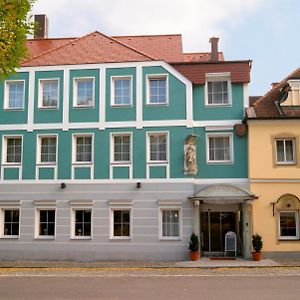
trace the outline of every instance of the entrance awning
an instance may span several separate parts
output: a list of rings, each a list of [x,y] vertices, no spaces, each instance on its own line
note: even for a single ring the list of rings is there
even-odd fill
[[[257,199],[258,197],[249,191],[245,189],[238,186],[227,184],[216,184],[210,185],[205,187],[199,191],[192,197],[193,202],[197,201],[201,201],[201,203],[220,204],[234,204],[243,203],[244,201]]]

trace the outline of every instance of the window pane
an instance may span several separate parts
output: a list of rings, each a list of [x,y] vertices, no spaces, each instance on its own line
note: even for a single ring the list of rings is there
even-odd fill
[[[8,138],[6,139],[7,143],[7,150],[6,161],[10,163],[20,163],[21,161],[22,142],[22,139],[20,138]]]
[[[280,212],[280,236],[283,237],[297,237],[297,229],[296,212]]]
[[[286,155],[286,161],[288,162],[292,162],[294,161],[293,148],[293,141],[291,140],[287,140],[285,141]]]
[[[167,136],[165,135],[150,135],[150,160],[153,161],[166,161],[167,159]]]
[[[163,104],[167,102],[166,95],[167,95],[166,86],[166,78],[159,78],[155,79],[149,79],[149,88],[150,96],[149,98],[150,104]]]
[[[208,104],[227,104],[229,103],[228,92],[228,86],[227,81],[212,81],[214,82],[209,82],[207,83],[208,89]]]
[[[41,162],[56,162],[56,137],[43,137],[45,138],[41,138]]]
[[[47,81],[43,81],[41,82],[42,90],[42,106],[45,107],[57,107],[58,101],[58,80],[49,80]]]
[[[24,82],[20,81],[21,82],[12,82],[8,83],[8,108],[13,109],[20,109],[24,107]]]
[[[85,137],[77,137],[76,140],[76,161],[79,162],[91,162],[92,160],[92,138],[87,136]]]
[[[4,213],[4,235],[19,235],[19,210],[5,210]]]
[[[91,236],[91,210],[76,210],[75,213],[75,236]]]
[[[283,140],[277,140],[276,143],[277,157],[277,161],[280,162],[284,162],[284,144]]]
[[[130,136],[114,136],[114,161],[117,162],[119,161],[128,162],[130,161]]]
[[[113,235],[116,236],[130,236],[130,211],[128,210],[114,210],[113,213],[113,231],[114,229]]]
[[[295,161],[294,146],[295,140],[293,139],[283,139],[279,140],[276,140],[276,148],[277,162],[282,163],[292,163]]]
[[[162,231],[162,235],[166,237],[178,237],[179,235],[179,211],[177,210],[163,210],[162,215],[162,227],[163,225]]]
[[[39,212],[40,216],[40,220],[39,233],[40,236],[54,236],[55,232],[55,210],[40,210]]]
[[[114,82],[114,104],[123,105],[129,105],[131,101],[130,81],[130,79],[115,79]]]
[[[228,137],[209,137],[209,160],[212,161],[227,161],[231,159],[230,154],[230,138]]]
[[[83,80],[76,80],[77,88],[77,105],[80,106],[89,106],[93,105],[93,97],[94,93],[93,84],[93,80],[91,79],[87,79]]]

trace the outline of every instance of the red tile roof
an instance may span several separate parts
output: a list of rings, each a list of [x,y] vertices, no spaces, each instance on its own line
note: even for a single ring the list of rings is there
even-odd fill
[[[173,67],[191,81],[195,84],[205,84],[205,73],[215,73],[230,72],[231,76],[231,82],[236,83],[246,83],[250,82],[250,75],[251,61],[228,61],[214,62],[192,63],[184,63],[172,64]]]
[[[181,62],[184,60],[182,46],[182,38],[180,34],[174,34],[172,35],[153,35],[131,36],[114,36],[113,38],[126,45],[132,48],[137,49],[141,51],[158,60],[163,60],[167,62]]]
[[[91,64],[96,63],[119,62],[148,61],[153,60],[151,57],[127,46],[114,39],[97,32],[95,32],[71,41],[59,47],[50,50],[23,62],[21,66],[42,66],[76,64]]]
[[[256,101],[254,102],[253,106],[246,110],[247,117],[252,119],[253,118],[279,118],[300,117],[300,109],[281,106],[283,114],[279,114],[281,113],[275,104],[275,101],[279,101],[282,96],[282,90],[287,84],[288,80],[293,79],[300,79],[300,67],[290,74],[279,83],[273,86],[271,90],[268,91],[265,95],[261,97]],[[254,109],[254,114],[252,113]]]
[[[184,53],[184,62],[209,62],[211,59],[211,53],[209,52],[198,52],[196,53]],[[220,52],[219,51],[218,56],[219,61],[224,61],[224,57],[222,52]]]

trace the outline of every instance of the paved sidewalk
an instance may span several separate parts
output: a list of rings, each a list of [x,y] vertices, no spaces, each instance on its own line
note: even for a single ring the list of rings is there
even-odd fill
[[[169,262],[147,261],[138,261],[104,262],[99,261],[95,262],[85,262],[63,261],[24,261],[20,260],[16,261],[0,261],[0,268],[225,268],[253,268],[262,267],[260,268],[269,267],[300,267],[300,259],[289,258],[283,259],[264,259],[258,262],[246,259],[226,260],[210,260],[207,256],[197,261],[185,261]]]

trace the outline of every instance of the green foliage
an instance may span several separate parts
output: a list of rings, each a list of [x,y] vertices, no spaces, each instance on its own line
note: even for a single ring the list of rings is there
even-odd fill
[[[199,239],[197,235],[193,232],[191,235],[189,243],[189,250],[193,252],[197,252],[199,249]]]
[[[0,0],[0,80],[14,72],[20,65],[21,60],[25,58],[27,54],[26,41],[26,34],[33,34],[34,24],[27,16],[35,0]]]
[[[256,234],[252,235],[252,246],[255,252],[260,252],[263,246],[263,243],[262,238],[259,234],[255,233]]]

